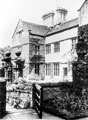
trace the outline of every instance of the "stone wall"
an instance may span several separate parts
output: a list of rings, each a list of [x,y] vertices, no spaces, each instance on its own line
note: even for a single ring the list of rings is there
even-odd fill
[[[12,106],[18,109],[26,109],[30,107],[31,105],[32,107],[32,84],[28,82],[26,82],[23,78],[19,78],[15,80],[13,84],[9,84],[8,82],[7,87],[7,102]]]

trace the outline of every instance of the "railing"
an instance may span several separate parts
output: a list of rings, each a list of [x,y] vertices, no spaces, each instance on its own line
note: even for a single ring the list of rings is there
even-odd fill
[[[37,112],[40,119],[42,119],[42,106],[43,94],[43,90],[42,86],[41,86],[37,84],[33,84],[33,107],[36,111]]]

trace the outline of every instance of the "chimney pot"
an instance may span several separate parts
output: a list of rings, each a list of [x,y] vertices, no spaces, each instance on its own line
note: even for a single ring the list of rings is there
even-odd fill
[[[65,9],[61,7],[57,7],[56,11],[57,13],[56,24],[62,23],[66,21],[67,19],[67,15],[68,11]]]
[[[42,16],[42,19],[45,26],[52,27],[54,26],[54,13],[55,15],[54,11],[51,11],[47,13]]]

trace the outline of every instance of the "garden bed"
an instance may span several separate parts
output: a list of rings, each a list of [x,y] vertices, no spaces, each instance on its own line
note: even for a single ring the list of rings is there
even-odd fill
[[[57,116],[67,119],[73,119],[85,117],[88,117],[88,90],[87,88],[83,88],[81,94],[81,96],[77,96],[76,93],[76,91],[74,87],[71,86],[73,85],[68,84],[70,85],[66,85],[64,86],[62,85],[55,88],[47,87],[49,88],[44,88],[43,93],[43,110]]]

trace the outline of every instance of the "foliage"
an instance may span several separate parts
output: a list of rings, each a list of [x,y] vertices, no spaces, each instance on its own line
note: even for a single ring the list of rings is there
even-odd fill
[[[72,64],[73,61],[77,61],[77,58],[76,49],[72,49],[70,50],[63,55],[62,58],[64,58],[67,62],[71,62]]]
[[[6,51],[11,51],[11,47],[9,46],[7,46],[3,48],[0,48],[0,62],[2,60]]]
[[[9,84],[7,86],[7,102],[14,107],[18,109],[19,108],[23,109],[28,108],[30,107],[32,99],[32,85],[29,83],[24,80],[26,79],[24,79],[20,77],[20,78],[17,79],[13,82],[15,83]]]
[[[47,96],[47,100],[46,98],[43,102],[43,109],[51,113],[60,116],[58,115],[63,115],[61,116],[65,115],[65,117],[69,117],[69,118],[73,117],[74,118],[78,116],[82,113],[84,114],[87,110],[88,112],[88,88],[84,88],[83,87],[81,96],[77,96],[75,93],[75,91],[71,92],[73,93],[68,93],[71,91],[68,91],[64,93],[62,92],[64,92],[62,88],[61,87],[61,91],[60,88],[59,89],[57,90],[55,92],[55,88],[53,92],[51,91],[52,93],[51,97],[49,96],[48,95],[50,91],[47,92],[46,90],[47,94],[48,92]],[[58,94],[58,93],[58,90],[62,93],[60,94]],[[52,94],[57,94],[59,95],[55,96]]]
[[[81,62],[77,62],[73,63],[73,81],[75,84],[75,85],[80,87],[87,86],[88,84],[88,63],[84,61],[79,61]]]

